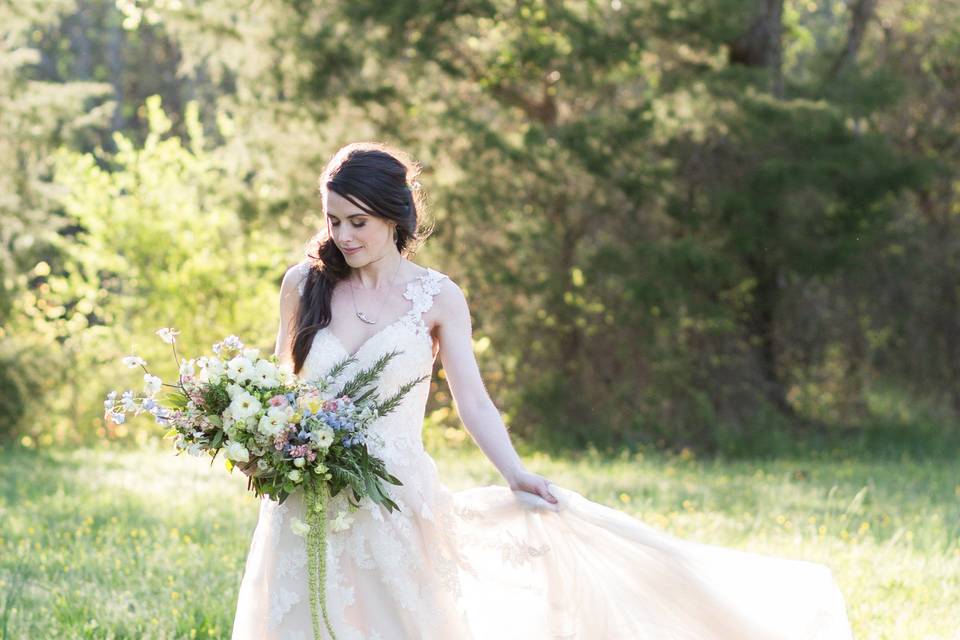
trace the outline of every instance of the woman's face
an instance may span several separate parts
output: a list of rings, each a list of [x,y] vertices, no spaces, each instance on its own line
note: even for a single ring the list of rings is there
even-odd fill
[[[332,190],[326,190],[325,201],[326,219],[328,234],[343,254],[350,267],[359,267],[384,256],[391,249],[396,251],[396,246],[393,241],[393,231],[395,223],[384,218],[369,214]]]

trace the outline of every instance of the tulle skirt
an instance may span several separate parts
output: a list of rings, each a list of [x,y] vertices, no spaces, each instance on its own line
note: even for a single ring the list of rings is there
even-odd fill
[[[327,584],[331,618],[338,640],[813,640],[846,640],[852,638],[843,597],[827,565],[683,540],[658,530],[627,514],[591,501],[576,492],[551,484],[557,506],[527,492],[514,492],[503,486],[487,486],[452,492],[438,483],[416,509],[410,495],[403,515],[381,513],[380,509],[356,511],[352,527],[330,535]],[[243,576],[232,640],[258,639],[307,640],[312,637],[304,564],[295,555],[306,552],[287,526],[291,516],[303,517],[302,497],[295,492],[280,509],[265,498]]]

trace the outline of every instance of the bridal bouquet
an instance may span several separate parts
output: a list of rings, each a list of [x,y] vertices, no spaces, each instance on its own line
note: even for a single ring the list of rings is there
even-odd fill
[[[393,411],[413,387],[428,377],[424,376],[406,383],[385,400],[374,396],[379,376],[398,351],[387,352],[369,368],[361,370],[339,389],[334,388],[337,376],[356,358],[348,357],[335,364],[325,375],[303,381],[287,365],[279,365],[276,356],[260,357],[258,349],[246,348],[237,336],[230,336],[213,346],[213,355],[181,361],[175,349],[177,331],[166,327],[156,332],[171,347],[180,370],[177,383],[166,383],[148,372],[144,359],[133,355],[122,358],[126,365],[145,369],[143,393],[124,390],[118,403],[116,390],[108,393],[104,405],[106,419],[122,424],[128,414],[150,413],[158,424],[169,427],[164,438],[174,438],[177,456],[184,451],[196,456],[206,454],[214,458],[224,449],[228,471],[238,463],[256,464],[247,485],[258,496],[266,495],[282,504],[298,486],[304,489],[307,523],[294,522],[294,532],[306,538],[314,636],[319,637],[320,612],[332,639],[336,637],[329,622],[325,599],[326,511],[328,500],[349,486],[348,501],[356,507],[365,496],[391,511],[399,508],[385,490],[384,483],[403,484],[387,471],[383,461],[370,453],[366,442],[379,437],[368,429],[376,419]]]

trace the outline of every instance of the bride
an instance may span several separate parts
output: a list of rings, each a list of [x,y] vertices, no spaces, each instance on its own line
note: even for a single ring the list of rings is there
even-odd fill
[[[452,492],[442,483],[420,437],[430,380],[416,385],[395,411],[379,419],[371,428],[384,437],[367,443],[404,485],[386,485],[399,510],[391,513],[366,499],[355,508],[342,492],[329,502],[326,586],[329,618],[338,640],[601,640],[689,640],[852,639],[842,594],[826,565],[702,544],[671,536],[621,512],[593,502],[526,469],[514,449],[498,411],[486,392],[472,349],[470,313],[463,292],[448,276],[407,259],[418,238],[418,191],[412,183],[417,166],[400,152],[376,143],[354,143],[339,150],[326,166],[319,183],[327,226],[307,260],[289,269],[282,280],[276,355],[303,379],[319,376],[348,355],[357,359],[340,374],[344,381],[391,349],[402,351],[385,367],[377,392],[385,398],[410,379],[431,374],[438,354],[463,424],[507,484]],[[306,519],[302,490],[294,491],[282,505],[263,497],[238,595],[232,640],[307,640],[312,637],[305,543],[291,524]]]

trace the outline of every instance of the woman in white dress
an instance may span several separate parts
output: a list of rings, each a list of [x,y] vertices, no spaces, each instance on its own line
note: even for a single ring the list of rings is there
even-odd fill
[[[373,424],[383,443],[367,445],[404,484],[387,488],[401,511],[391,513],[366,499],[359,508],[350,507],[343,492],[329,501],[326,587],[329,616],[338,640],[602,640],[844,640],[852,637],[841,592],[826,565],[686,541],[653,528],[621,512],[593,502],[526,469],[514,449],[498,411],[486,391],[472,350],[470,311],[461,289],[445,274],[418,266],[407,258],[418,237],[418,192],[411,184],[417,169],[402,153],[371,142],[345,146],[329,162],[319,182],[327,226],[307,260],[289,269],[282,282],[276,354],[304,379],[322,374],[349,354],[358,359],[341,374],[344,381],[389,350],[401,350],[384,371],[377,390],[383,398],[411,379],[431,374],[438,354],[463,424],[507,484],[453,492],[443,485],[420,437],[430,381],[417,384],[395,411]],[[304,540],[290,526],[293,517],[305,520],[302,490],[297,490],[281,506],[264,496],[241,582],[232,640],[308,640],[312,635]]]

